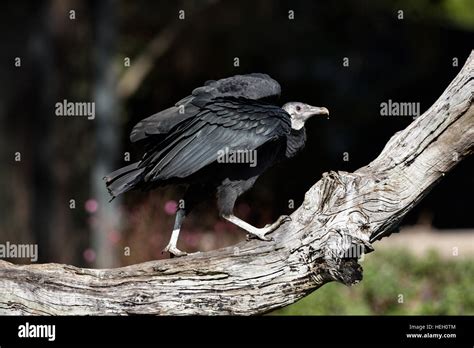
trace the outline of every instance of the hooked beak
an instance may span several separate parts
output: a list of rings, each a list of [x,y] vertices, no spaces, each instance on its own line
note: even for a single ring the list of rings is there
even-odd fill
[[[325,116],[329,116],[329,110],[325,107],[317,107],[311,106],[307,112],[305,113],[307,118],[318,115]]]

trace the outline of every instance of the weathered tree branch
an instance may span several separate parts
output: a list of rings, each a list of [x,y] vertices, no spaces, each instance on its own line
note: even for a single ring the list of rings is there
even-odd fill
[[[120,314],[241,314],[246,315],[263,313],[292,303],[328,282],[337,281],[350,285],[362,280],[362,270],[355,257],[349,257],[348,251],[361,248],[366,252],[372,250],[372,242],[391,232],[410,209],[450,170],[461,160],[472,153],[474,140],[474,110],[472,106],[474,65],[474,51],[462,70],[432,107],[403,130],[393,136],[377,159],[353,173],[341,172],[326,173],[306,194],[303,205],[292,214],[292,220],[273,233],[274,242],[267,242],[254,240],[223,249],[170,260],[148,262],[116,269],[92,270],[56,264],[18,266],[0,260],[0,314]]]

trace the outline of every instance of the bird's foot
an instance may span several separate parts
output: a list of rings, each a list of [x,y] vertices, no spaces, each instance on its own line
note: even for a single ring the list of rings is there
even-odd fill
[[[274,223],[265,225],[265,227],[261,228],[255,228],[255,230],[248,231],[249,233],[247,236],[247,240],[255,238],[257,238],[261,240],[273,240],[273,238],[265,236],[267,235],[267,234],[272,232],[282,225],[286,222],[291,221],[291,217],[287,215],[281,215]]]
[[[261,240],[270,241],[274,239],[265,235],[269,234],[275,230],[284,223],[288,221],[291,221],[291,217],[286,215],[281,215],[275,222],[271,224],[267,224],[265,227],[261,228],[256,228],[253,230],[248,230],[249,234],[247,236],[247,240],[255,238],[257,238]]]
[[[163,249],[162,253],[169,252],[171,256],[171,258],[176,257],[186,256],[187,254],[187,253],[180,250],[174,245],[169,244]]]
[[[282,224],[287,221],[291,220],[289,216],[280,216],[273,224],[267,225],[262,228],[257,228],[244,221],[232,214],[227,215],[225,214],[220,215],[225,219],[229,221],[243,229],[248,232],[247,239],[253,238],[257,238],[261,240],[269,241],[274,239],[265,235],[272,232],[278,228]]]
[[[275,222],[271,224],[268,224],[264,227],[267,228],[273,228],[273,230],[274,230],[283,224],[283,223],[291,221],[291,217],[288,215],[281,215]]]
[[[249,232],[246,237],[247,240],[256,239],[257,239],[265,241],[271,241],[275,240],[271,237],[266,236],[266,234],[270,233],[271,231],[266,230],[266,228],[262,228],[260,229],[256,229],[256,231],[247,231]]]

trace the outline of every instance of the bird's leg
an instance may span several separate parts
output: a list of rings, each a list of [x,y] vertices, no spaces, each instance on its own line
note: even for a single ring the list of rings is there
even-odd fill
[[[174,226],[170,240],[168,244],[163,250],[163,252],[169,252],[173,258],[173,256],[183,256],[187,255],[187,253],[182,251],[177,248],[177,243],[182,223],[185,217],[185,210],[181,208],[179,208],[176,213],[176,216]]]
[[[258,228],[253,226],[232,214],[227,215],[223,213],[222,217],[243,229],[247,231],[251,235],[256,237],[262,240],[272,240],[272,238],[265,235],[270,233],[277,229],[281,225],[285,222],[291,220],[289,216],[280,216],[274,223],[267,225],[263,228]]]

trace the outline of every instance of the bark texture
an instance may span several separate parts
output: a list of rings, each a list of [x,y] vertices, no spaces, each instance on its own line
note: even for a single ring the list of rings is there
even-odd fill
[[[211,252],[194,254],[183,258],[149,262],[116,269],[85,269],[59,264],[46,264],[19,266],[0,260],[0,314],[65,315],[125,315],[129,314],[208,315],[234,314],[241,315],[260,314],[293,303],[328,282],[337,281],[350,285],[362,280],[362,269],[357,260],[361,252],[373,251],[373,241],[390,234],[409,210],[426,195],[433,186],[462,159],[472,153],[474,141],[474,109],[472,105],[474,86],[474,51],[461,71],[435,103],[405,129],[395,134],[374,161],[353,173],[339,171],[326,173],[306,194],[304,202],[292,215],[292,221],[284,224],[272,234],[274,241],[268,242],[254,240]]]

